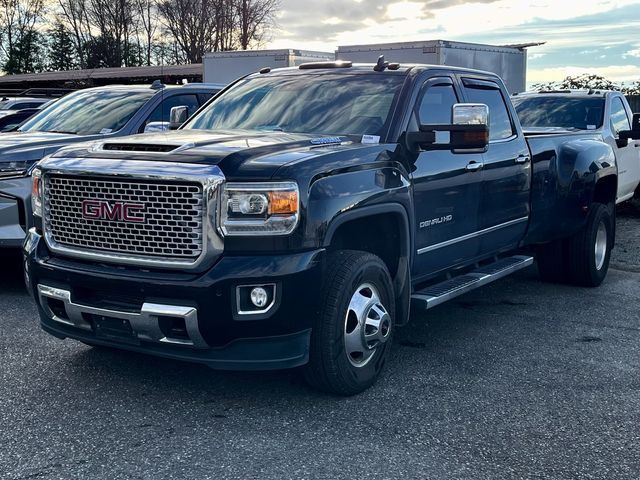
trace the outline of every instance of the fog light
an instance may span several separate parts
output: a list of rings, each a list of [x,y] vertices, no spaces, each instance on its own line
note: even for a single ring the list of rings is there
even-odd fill
[[[258,308],[262,308],[266,306],[268,301],[268,295],[265,289],[261,287],[256,287],[251,290],[250,297],[252,304]]]
[[[258,316],[264,316],[276,306],[276,284],[265,284],[257,285],[253,285],[247,285],[237,286],[235,290],[236,304],[236,310],[234,313],[234,317],[237,321],[244,317],[248,319],[251,315]]]

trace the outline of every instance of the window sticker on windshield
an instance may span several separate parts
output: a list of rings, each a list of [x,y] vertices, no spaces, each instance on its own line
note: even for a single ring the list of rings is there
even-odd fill
[[[372,135],[363,135],[361,143],[364,144],[379,144],[380,142],[380,136]]]
[[[107,134],[112,132],[112,129],[108,128],[104,128],[98,133],[103,134]]]
[[[595,130],[597,128],[596,125],[587,125],[586,128],[587,126],[587,130]]]

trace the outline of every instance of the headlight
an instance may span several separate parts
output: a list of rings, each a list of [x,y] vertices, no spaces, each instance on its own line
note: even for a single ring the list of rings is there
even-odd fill
[[[43,186],[42,171],[37,168],[32,171],[32,191],[31,195],[32,209],[34,215],[42,218],[42,198]]]
[[[280,182],[276,183],[227,183],[223,191],[220,212],[220,229],[225,236],[234,236],[283,235],[290,234],[296,227],[299,217],[299,196],[298,187],[295,182]]]

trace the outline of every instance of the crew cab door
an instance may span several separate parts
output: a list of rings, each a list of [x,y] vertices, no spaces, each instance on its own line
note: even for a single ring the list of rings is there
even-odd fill
[[[490,143],[486,152],[483,156],[482,183],[478,204],[479,208],[478,233],[480,255],[485,256],[516,247],[526,233],[530,211],[531,162],[529,148],[523,135],[515,123],[516,116],[505,90],[496,82],[488,78],[475,78],[464,76],[462,80],[466,102],[486,104],[489,108]]]
[[[474,235],[478,228],[478,210],[482,173],[478,166],[482,161],[482,153],[454,153],[449,150],[428,150],[419,153],[413,167],[413,193],[415,209],[415,243],[417,251],[413,269],[414,278],[418,279],[444,269],[467,262],[477,256],[479,241]],[[453,105],[462,101],[457,82],[450,75],[428,78],[421,87],[408,130],[417,131],[418,123],[442,125],[451,123]]]
[[[618,169],[618,193],[617,197],[618,201],[623,201],[632,197],[640,181],[640,140],[631,140],[623,142],[619,140],[619,132],[627,130],[631,130],[631,114],[627,111],[621,97],[615,95],[611,100],[609,116],[608,120],[613,137],[610,141],[616,153],[616,157]]]

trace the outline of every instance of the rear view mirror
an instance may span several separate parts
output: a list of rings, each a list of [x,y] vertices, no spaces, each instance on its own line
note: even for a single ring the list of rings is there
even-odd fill
[[[632,126],[631,130],[625,130],[619,132],[619,140],[627,141],[630,139],[636,140],[640,140],[640,113],[635,113],[637,114],[633,114]]]
[[[418,132],[408,132],[407,139],[411,147],[425,150],[461,150],[486,151],[489,141],[489,109],[487,105],[481,104],[455,104],[452,108],[452,123],[448,125],[440,125],[420,124]]]
[[[170,125],[170,129],[173,130],[178,129],[182,124],[186,122],[189,116],[189,111],[188,107],[184,106],[177,106],[171,108],[170,113],[170,119],[169,123]]]

